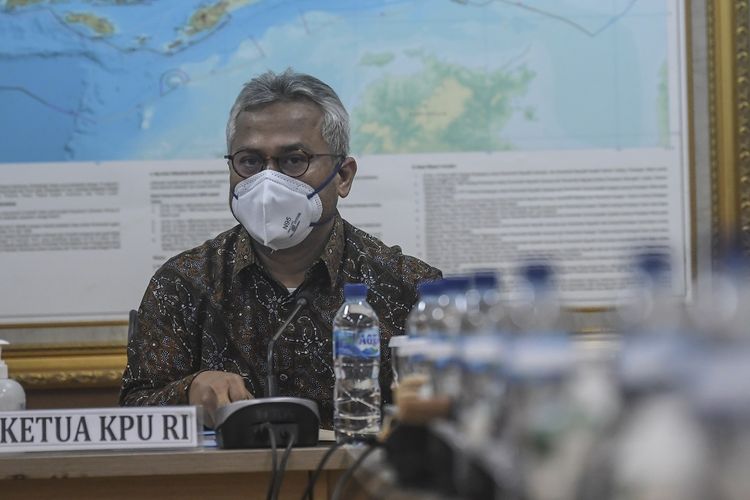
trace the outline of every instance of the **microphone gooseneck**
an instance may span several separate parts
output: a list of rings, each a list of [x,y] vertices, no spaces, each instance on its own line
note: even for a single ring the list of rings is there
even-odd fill
[[[310,296],[301,291],[297,296],[292,309],[267,344],[267,384],[265,397],[233,401],[216,409],[215,426],[218,446],[225,449],[254,448],[272,448],[277,444],[286,445],[285,457],[293,447],[318,445],[320,418],[318,404],[314,401],[306,398],[277,396],[277,386],[274,371],[273,355],[275,343],[304,306],[311,302]],[[270,491],[275,498],[282,479],[279,475],[273,482]],[[277,473],[283,475],[285,461],[282,457],[282,464]]]
[[[299,297],[296,301],[295,306],[293,309],[271,339],[268,345],[267,354],[267,392],[266,397],[275,397],[277,390],[273,367],[273,355],[275,343],[290,323],[297,315],[302,308],[308,304],[308,300],[304,297]]]

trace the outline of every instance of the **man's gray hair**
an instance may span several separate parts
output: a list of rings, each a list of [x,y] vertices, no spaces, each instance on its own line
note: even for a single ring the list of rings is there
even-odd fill
[[[245,84],[231,109],[226,131],[228,155],[232,153],[230,149],[236,130],[237,120],[241,112],[251,110],[270,103],[308,100],[318,105],[323,112],[322,135],[332,154],[348,155],[349,147],[349,116],[339,98],[332,88],[315,77],[305,74],[294,72],[291,68],[280,74],[269,71],[258,76]]]

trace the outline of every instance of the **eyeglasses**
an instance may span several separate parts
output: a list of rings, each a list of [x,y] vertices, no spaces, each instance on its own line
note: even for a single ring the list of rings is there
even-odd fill
[[[229,162],[232,169],[240,176],[244,178],[250,177],[258,173],[266,168],[269,160],[273,160],[280,171],[286,175],[292,177],[300,177],[306,173],[310,165],[311,160],[317,157],[322,157],[326,156],[343,158],[345,155],[335,154],[315,154],[309,153],[303,150],[296,150],[276,156],[264,156],[255,151],[241,150],[232,154],[224,156]]]

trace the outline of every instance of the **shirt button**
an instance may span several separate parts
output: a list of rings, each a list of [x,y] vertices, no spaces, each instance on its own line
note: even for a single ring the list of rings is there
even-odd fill
[[[284,373],[281,373],[279,376],[279,380],[282,382],[286,382],[288,379],[288,375]]]

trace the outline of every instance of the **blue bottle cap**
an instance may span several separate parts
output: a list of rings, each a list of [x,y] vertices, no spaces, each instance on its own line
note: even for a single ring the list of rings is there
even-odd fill
[[[656,250],[650,250],[637,256],[637,267],[648,276],[654,277],[657,276],[663,276],[669,274],[671,270],[671,264],[669,254],[665,252]]]
[[[523,267],[522,272],[523,277],[530,283],[533,285],[543,285],[547,284],[552,280],[553,272],[552,268],[548,263],[541,262],[527,264]]]
[[[442,292],[443,286],[442,280],[436,280],[438,281],[423,282],[419,283],[417,287],[418,293],[420,297],[431,296],[438,296]]]
[[[498,274],[494,271],[479,271],[474,274],[474,283],[477,289],[484,290],[498,288]]]
[[[444,290],[448,292],[456,292],[458,293],[467,291],[469,289],[471,282],[471,278],[467,276],[454,275],[456,276],[445,277],[444,282]]]
[[[358,283],[346,283],[344,286],[344,297],[346,300],[351,299],[366,298],[367,294],[368,288],[366,284]]]

